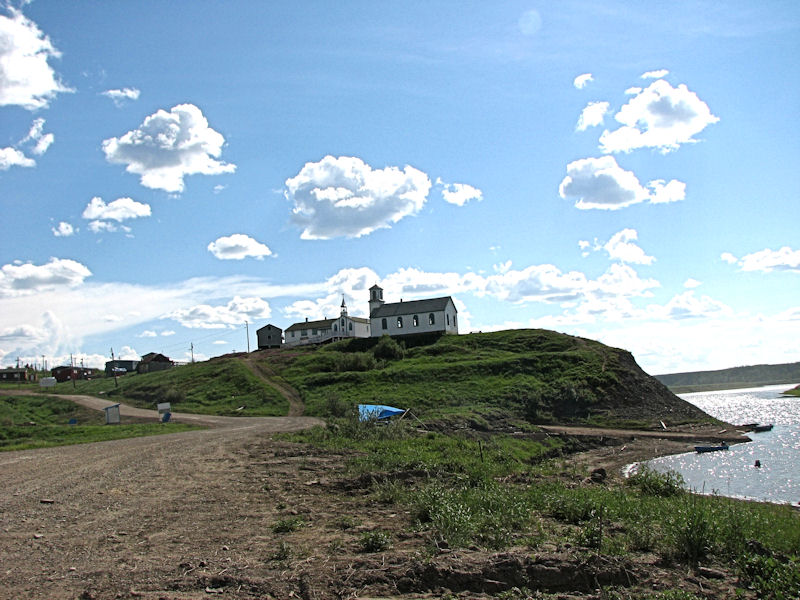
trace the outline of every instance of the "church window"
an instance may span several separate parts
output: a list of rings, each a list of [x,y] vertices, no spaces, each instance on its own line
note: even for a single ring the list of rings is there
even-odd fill
[[[386,318],[382,318],[381,325],[382,325],[382,329],[385,330],[388,328],[387,324],[387,320]]]
[[[435,323],[435,317],[434,313],[430,313],[428,317],[429,326],[430,325],[434,325]]]
[[[333,328],[335,332],[338,331],[338,327],[335,323]]]
[[[353,324],[351,321],[348,325],[348,328],[351,332],[353,329]]]
[[[418,315],[414,315],[412,321],[413,326],[415,327],[419,326],[419,319]]]
[[[446,314],[447,326],[451,325],[450,324],[450,315],[448,314]]]
[[[397,328],[403,328],[403,320],[402,316],[398,316],[397,321]]]

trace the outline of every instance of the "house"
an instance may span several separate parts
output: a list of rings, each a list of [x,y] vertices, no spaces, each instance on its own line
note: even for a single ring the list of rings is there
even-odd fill
[[[84,367],[70,366],[59,366],[51,369],[51,376],[56,379],[57,382],[63,382],[68,381],[71,379],[81,380],[90,379],[93,374],[93,369]]]
[[[116,375],[121,375],[130,372],[136,371],[139,361],[135,360],[118,360],[107,361],[105,364],[105,375],[108,377]]]
[[[29,380],[28,369],[24,368],[4,368],[0,370],[0,381],[24,381]]]
[[[164,355],[162,354],[150,352],[142,356],[141,359],[136,367],[136,371],[141,374],[144,373],[160,371],[169,369],[174,366],[174,362]]]
[[[257,330],[257,345],[259,350],[273,348],[280,348],[283,342],[283,330],[275,325],[268,324]]]
[[[310,321],[295,323],[286,329],[284,342],[286,346],[293,346],[311,344],[320,344],[347,338],[365,338],[370,337],[370,320],[362,318],[349,316],[346,305],[343,298],[339,318]]]
[[[403,302],[387,303],[383,301],[383,290],[377,284],[369,289],[370,295],[369,305],[371,332],[371,337],[379,337],[385,334],[396,336],[430,333],[458,334],[457,310],[451,296]]]

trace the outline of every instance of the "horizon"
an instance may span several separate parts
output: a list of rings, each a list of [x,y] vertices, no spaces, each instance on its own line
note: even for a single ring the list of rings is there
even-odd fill
[[[351,316],[367,316],[368,288],[380,284],[387,302],[453,296],[461,333],[542,327],[628,350],[647,373],[666,374],[798,362],[800,254],[795,227],[800,184],[790,169],[800,163],[800,145],[788,125],[800,105],[800,5],[773,0],[762,3],[689,1],[678,11],[658,3],[512,2],[500,6],[446,2],[379,6],[362,1],[334,7],[321,3],[101,3],[82,10],[55,0],[0,1],[0,358],[0,366],[41,362],[69,364],[70,353],[97,368],[109,360],[159,352],[179,361],[245,351],[257,347],[255,331],[270,322],[285,330],[292,323],[337,316],[344,297]]]

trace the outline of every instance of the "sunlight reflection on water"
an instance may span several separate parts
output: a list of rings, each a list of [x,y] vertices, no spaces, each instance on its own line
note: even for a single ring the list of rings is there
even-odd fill
[[[685,394],[681,397],[721,420],[736,424],[755,423],[772,423],[776,426],[769,432],[748,434],[752,442],[733,446],[727,451],[700,454],[689,453],[655,459],[648,462],[649,466],[658,471],[674,470],[681,473],[690,489],[703,493],[711,493],[748,499],[797,504],[800,500],[800,398],[779,396],[781,392],[796,384],[747,389]],[[761,468],[755,466],[755,460],[760,460]]]

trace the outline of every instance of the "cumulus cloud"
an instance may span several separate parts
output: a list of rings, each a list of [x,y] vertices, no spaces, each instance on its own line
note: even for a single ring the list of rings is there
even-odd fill
[[[693,289],[699,287],[703,283],[691,277],[684,282],[683,287],[684,287],[688,289]]]
[[[263,257],[273,255],[269,247],[247,235],[241,234],[234,234],[230,236],[223,236],[208,244],[207,249],[217,258],[223,260],[240,260],[249,257],[254,257],[263,261]]]
[[[58,93],[73,91],[61,83],[48,62],[49,58],[59,58],[60,54],[35,23],[28,19],[19,11],[12,8],[7,16],[0,14],[0,106],[15,105],[30,110],[45,108]]]
[[[430,180],[426,174],[410,166],[374,169],[356,157],[340,157],[326,156],[319,162],[306,164],[296,176],[286,180],[285,197],[293,203],[292,221],[303,229],[301,237],[305,239],[328,239],[338,237],[360,237],[381,228],[386,228],[407,216],[417,214],[426,202],[431,185]]]
[[[244,297],[236,296],[225,305],[214,306],[207,304],[200,304],[189,308],[174,310],[163,317],[175,320],[185,327],[207,329],[234,328],[241,325],[246,321],[252,321],[269,318],[271,314],[270,304],[259,297]]]
[[[578,131],[583,131],[590,127],[598,126],[602,124],[606,113],[608,112],[609,106],[609,102],[590,102],[582,111],[575,128]]]
[[[603,245],[603,249],[607,252],[611,260],[617,260],[621,262],[637,264],[652,264],[655,258],[646,254],[643,249],[634,243],[638,238],[638,232],[634,229],[627,228],[620,231],[613,235],[607,243]]]
[[[144,330],[136,337],[147,338],[152,338],[157,337],[157,333],[155,331],[149,330]]]
[[[709,125],[720,120],[711,113],[707,104],[683,84],[674,89],[666,80],[658,79],[630,99],[614,117],[622,126],[613,131],[604,131],[600,138],[600,147],[604,153],[630,152],[635,149],[648,147],[657,149],[664,154],[677,149],[683,144],[697,142],[694,136],[702,131]]]
[[[76,286],[82,283],[85,278],[91,276],[91,271],[81,263],[70,259],[63,259],[52,257],[49,262],[42,265],[36,265],[29,263],[21,263],[7,264],[0,267],[0,296],[26,294],[61,286]]]
[[[725,315],[729,316],[733,314],[732,309],[723,303],[704,295],[698,298],[693,290],[689,290],[672,298],[663,308],[665,318],[673,319],[686,319],[716,317],[716,316]]]
[[[35,166],[35,161],[25,156],[23,152],[11,147],[6,147],[4,148],[0,148],[0,170],[4,171],[14,166],[31,167]]]
[[[685,183],[675,180],[665,183],[661,180],[656,180],[649,183],[647,187],[643,186],[633,172],[625,170],[618,165],[613,156],[580,159],[567,164],[567,175],[562,181],[559,187],[559,193],[562,198],[575,201],[575,206],[580,209],[596,209],[615,210],[643,202],[658,203],[682,200],[685,196]]]
[[[208,122],[199,108],[191,104],[181,104],[173,107],[170,111],[160,110],[145,118],[141,126],[119,137],[110,138],[103,141],[102,147],[108,161],[117,164],[125,164],[127,172],[140,175],[140,182],[145,187],[173,192],[182,192],[184,188],[184,176],[196,174],[213,175],[234,172],[237,166],[217,160],[221,153],[225,140],[221,134],[209,127]]]
[[[52,232],[55,237],[68,237],[76,233],[74,228],[71,224],[62,221],[55,227],[51,228]]]
[[[508,270],[502,273],[486,277],[485,292],[501,300],[516,303],[529,302],[534,301],[556,303],[562,303],[576,300],[583,296],[589,287],[589,282],[585,274],[575,271],[564,273],[558,267],[548,264],[532,265],[521,270]]]
[[[138,99],[140,95],[140,90],[136,88],[129,88],[116,89],[110,89],[102,92],[102,95],[111,99],[117,107],[124,105],[126,101],[134,101]]]
[[[447,202],[459,206],[464,206],[468,201],[472,200],[481,201],[483,198],[482,191],[470,185],[461,183],[445,184],[440,179],[436,179],[438,184],[443,186],[442,193],[443,199]]]
[[[117,225],[111,222],[107,221],[96,220],[90,222],[88,225],[89,230],[94,233],[111,232],[115,232],[120,230],[127,233],[131,233],[131,228],[121,225]]]
[[[787,271],[800,273],[800,250],[794,250],[788,246],[784,246],[778,250],[766,249],[746,255],[739,259],[730,253],[722,253],[721,259],[730,264],[737,264],[741,271],[748,271],[746,272],[759,271],[767,273],[774,271]]]
[[[670,72],[664,68],[659,70],[655,70],[646,72],[641,75],[640,78],[645,79],[659,79],[665,77]]]
[[[579,75],[574,78],[573,83],[574,87],[578,89],[582,89],[589,83],[593,81],[593,77],[591,73],[585,73],[580,75]]]
[[[82,213],[83,219],[102,220],[110,220],[121,222],[128,219],[143,217],[151,216],[151,207],[147,204],[138,202],[128,197],[122,197],[107,204],[99,197],[93,197]]]

